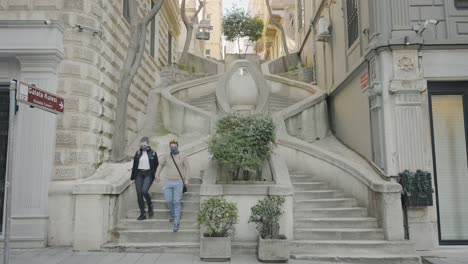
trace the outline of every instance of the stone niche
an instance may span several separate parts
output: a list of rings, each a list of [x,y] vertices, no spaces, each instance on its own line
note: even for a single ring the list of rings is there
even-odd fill
[[[263,75],[258,66],[249,60],[236,60],[229,65],[226,73],[219,81],[216,92],[217,103],[221,111],[222,112],[226,113],[234,111],[249,112],[259,112],[266,111],[268,106],[269,88],[267,83]]]

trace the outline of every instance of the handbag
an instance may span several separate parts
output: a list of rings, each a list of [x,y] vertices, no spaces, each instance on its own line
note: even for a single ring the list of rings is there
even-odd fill
[[[187,184],[186,186],[185,182],[184,178],[183,178],[178,166],[171,152],[170,154],[172,159],[176,167],[180,177],[183,183],[183,193],[187,192]]]

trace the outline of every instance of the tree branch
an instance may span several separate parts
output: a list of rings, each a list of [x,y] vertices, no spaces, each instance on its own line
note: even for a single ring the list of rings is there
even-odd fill
[[[158,0],[158,1],[145,17],[142,20],[142,24],[146,26],[149,24],[149,23],[153,18],[160,10],[164,2],[164,0]],[[133,0],[135,1],[137,0]]]
[[[205,5],[205,1],[200,0],[199,2],[199,6],[198,9],[195,14],[194,17],[197,17],[198,15]]]
[[[182,0],[181,5],[181,17],[184,24],[187,29],[188,29],[190,24],[187,17],[186,12],[186,5],[185,7],[186,0]]]

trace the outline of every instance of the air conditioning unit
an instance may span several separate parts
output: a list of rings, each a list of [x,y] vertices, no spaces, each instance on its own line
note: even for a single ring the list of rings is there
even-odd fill
[[[322,17],[319,18],[318,24],[317,37],[317,41],[329,41],[327,40],[331,37],[330,32],[331,24],[330,19],[331,18],[322,16]]]

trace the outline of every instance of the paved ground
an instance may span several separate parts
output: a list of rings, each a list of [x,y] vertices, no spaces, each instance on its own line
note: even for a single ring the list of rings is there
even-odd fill
[[[423,264],[468,264],[468,246],[445,246],[435,250],[427,251],[419,251],[418,253],[423,256]]]
[[[188,254],[171,254],[167,253],[161,254],[155,253],[151,254],[129,253],[91,252],[74,252],[68,248],[46,248],[44,249],[13,249],[11,253],[10,264],[164,264],[168,263],[175,264],[191,264],[208,263],[200,261],[199,256]],[[423,264],[468,264],[468,246],[459,247],[446,247],[430,251],[417,251],[424,257]],[[255,264],[259,263],[254,255],[234,255],[230,262],[223,262],[221,263],[246,264]],[[329,262],[323,262],[303,261],[290,259],[289,264],[332,264]],[[3,249],[0,249],[0,264],[3,264]],[[334,261],[333,264],[340,264]]]
[[[199,259],[199,256],[188,254],[173,254],[167,253],[161,254],[155,253],[151,254],[129,253],[92,252],[74,252],[70,249],[66,248],[47,248],[45,249],[14,249],[11,253],[10,264],[169,264],[187,264],[210,263],[217,263],[215,262],[204,262]],[[254,255],[237,255],[232,257],[231,261],[221,263],[250,264],[255,264],[259,263]],[[332,263],[293,260],[289,260],[289,264],[330,264]],[[0,263],[3,263],[3,249],[0,249],[1,253],[1,258]],[[333,264],[337,264],[335,261]]]

